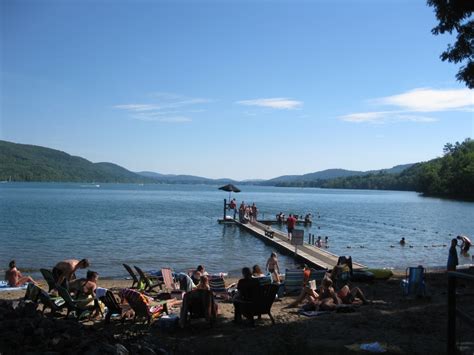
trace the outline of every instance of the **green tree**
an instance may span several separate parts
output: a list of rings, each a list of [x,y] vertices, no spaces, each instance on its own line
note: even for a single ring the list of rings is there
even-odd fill
[[[471,16],[474,10],[474,0],[427,0],[427,4],[434,8],[439,24],[431,30],[434,35],[443,34],[447,32],[451,35],[454,31],[457,35],[454,45],[449,44],[447,50],[442,53],[440,57],[443,61],[447,61],[455,63],[465,63],[461,67],[456,76],[457,80],[465,83],[470,89],[474,89],[474,21]]]

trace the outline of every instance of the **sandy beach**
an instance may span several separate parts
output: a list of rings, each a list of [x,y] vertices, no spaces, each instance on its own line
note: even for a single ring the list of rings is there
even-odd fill
[[[405,273],[396,273],[390,280],[374,282],[370,284],[352,283],[362,289],[373,304],[358,307],[354,312],[348,313],[333,312],[310,318],[298,314],[296,309],[284,309],[295,297],[285,297],[273,303],[272,312],[277,324],[273,325],[267,315],[253,327],[233,324],[233,304],[219,301],[219,313],[217,323],[211,328],[204,320],[194,320],[189,327],[171,332],[163,332],[155,321],[150,327],[144,324],[127,322],[123,325],[118,322],[113,322],[109,325],[104,325],[102,320],[83,322],[84,326],[100,333],[113,334],[116,342],[136,338],[158,347],[172,354],[186,354],[190,353],[205,354],[213,353],[250,354],[291,354],[311,352],[326,353],[343,353],[358,352],[360,344],[378,342],[390,353],[419,354],[441,354],[446,352],[447,330],[447,276],[445,272],[431,272],[426,275],[427,297],[418,299],[406,299],[401,293],[400,282]],[[472,314],[474,310],[474,286],[472,282],[459,282],[457,298],[459,305]],[[471,328],[458,322],[457,334],[459,343],[474,342],[474,336]],[[131,280],[101,279],[99,285],[116,291],[130,285]],[[16,300],[24,296],[24,291],[0,292],[0,300]],[[170,312],[179,314],[179,307],[173,307]],[[5,354],[11,349],[1,349]]]

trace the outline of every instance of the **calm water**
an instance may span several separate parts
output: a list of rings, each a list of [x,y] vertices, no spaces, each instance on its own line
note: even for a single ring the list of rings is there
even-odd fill
[[[192,268],[203,263],[210,272],[229,272],[236,275],[242,266],[265,263],[272,249],[235,226],[218,224],[217,219],[221,217],[223,201],[228,195],[215,186],[195,185],[156,185],[100,184],[100,186],[79,184],[0,183],[0,269],[4,269],[10,259],[15,259],[22,270],[29,269],[35,274],[40,267],[52,267],[57,261],[67,258],[90,258],[93,269],[105,276],[119,277],[125,275],[122,263],[137,264],[148,270],[169,266],[177,270]],[[320,215],[306,232],[329,237],[329,250],[335,254],[352,255],[355,260],[372,267],[404,268],[410,265],[442,266],[446,264],[450,239],[459,234],[474,236],[474,203],[425,198],[410,192],[303,189],[243,186],[241,193],[235,195],[239,201],[255,202],[266,218],[273,218],[277,212]],[[280,256],[281,266],[292,266],[294,262],[290,257]],[[401,237],[405,237],[409,245],[403,247],[397,245]],[[460,259],[461,263],[472,262],[470,257]]]

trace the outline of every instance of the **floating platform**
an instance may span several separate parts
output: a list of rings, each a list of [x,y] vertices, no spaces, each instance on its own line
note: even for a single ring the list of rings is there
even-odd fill
[[[316,269],[332,269],[335,265],[336,267],[339,256],[312,245],[306,244],[297,247],[297,254],[295,254],[295,246],[291,244],[287,237],[287,234],[277,230],[273,229],[267,225],[259,222],[251,222],[244,224],[232,219],[226,219],[224,220],[219,220],[219,223],[234,223],[244,230],[259,238],[260,240],[273,247],[283,254],[291,255],[296,259]],[[356,270],[365,269],[366,266],[353,261],[353,269]],[[272,237],[268,235],[274,235]]]

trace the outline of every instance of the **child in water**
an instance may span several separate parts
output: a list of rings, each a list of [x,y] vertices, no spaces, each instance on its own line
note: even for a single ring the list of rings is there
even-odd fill
[[[276,283],[280,283],[280,276],[279,278],[280,271],[276,253],[272,252],[271,255],[267,261],[266,266],[267,270],[271,273]]]

